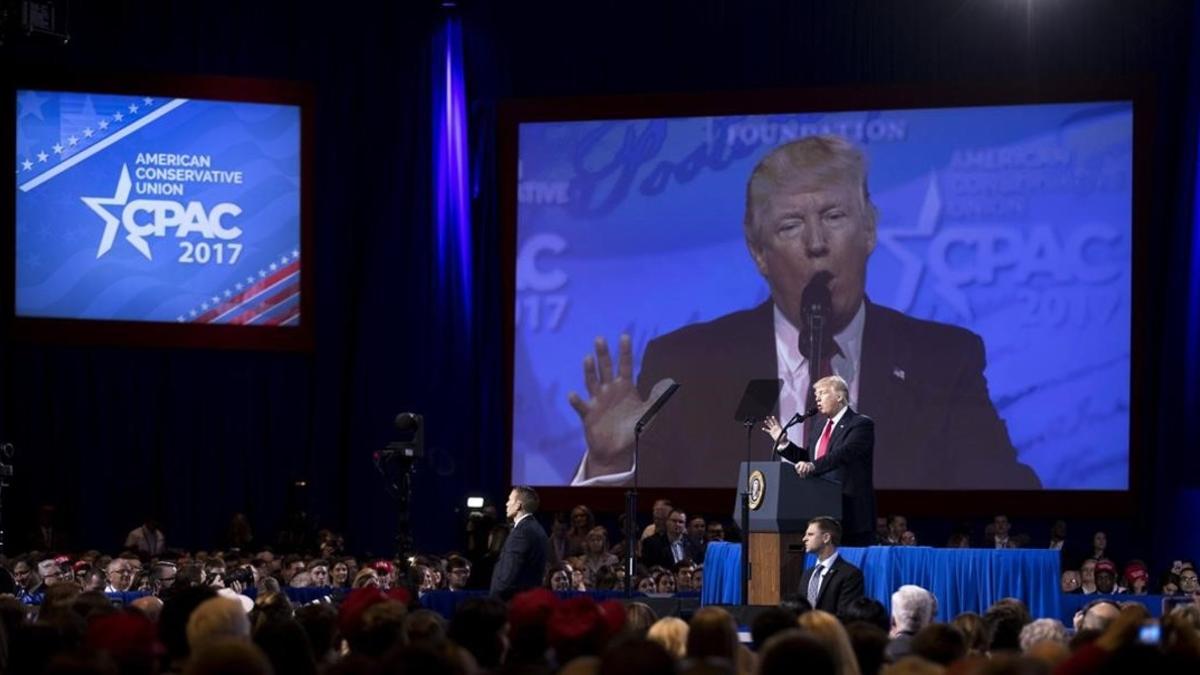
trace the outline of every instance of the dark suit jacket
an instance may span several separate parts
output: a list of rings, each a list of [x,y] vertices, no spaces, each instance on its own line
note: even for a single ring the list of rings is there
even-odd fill
[[[659,565],[668,569],[674,569],[675,562],[666,533],[659,533],[648,538],[642,542],[642,563],[647,567]],[[685,533],[682,537],[685,556],[695,562],[699,562],[703,553]]]
[[[823,476],[842,484],[842,527],[846,534],[861,535],[873,532],[875,527],[875,498],[873,482],[873,451],[875,439],[874,424],[870,418],[848,408],[832,431],[826,455],[814,461],[814,470],[808,479],[816,480]],[[792,462],[810,461],[813,453],[790,443],[783,453]],[[811,424],[809,448],[815,448],[817,439],[825,426]]]
[[[814,609],[819,609],[841,617],[849,605],[859,598],[864,596],[864,579],[861,570],[840,556],[838,556],[822,583]],[[808,585],[817,566],[804,570],[798,591],[802,597],[806,597]]]
[[[878,489],[1037,489],[1040,481],[1028,466],[1018,463],[1006,428],[988,396],[983,345],[978,335],[957,327],[913,318],[867,301],[856,406],[875,421],[876,438],[873,481]],[[690,325],[652,340],[645,348],[637,387],[644,397],[661,378],[672,377],[683,386],[641,437],[640,478],[641,485],[692,487],[730,487],[736,480],[738,464],[746,459],[746,432],[734,415],[747,380],[778,378],[772,304],[769,300],[758,307],[726,315],[710,322]],[[751,460],[768,460],[774,457],[769,437],[755,429],[751,437]],[[818,416],[811,427],[825,424]]]
[[[521,520],[507,537],[495,565],[490,586],[490,594],[506,599],[523,590],[540,586],[546,569],[548,546],[548,538],[544,530],[535,517],[531,516]]]

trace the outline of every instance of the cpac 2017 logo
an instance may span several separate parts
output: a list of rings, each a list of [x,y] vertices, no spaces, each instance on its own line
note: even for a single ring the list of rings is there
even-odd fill
[[[119,229],[123,227],[125,231],[125,240],[148,260],[154,260],[146,237],[167,237],[169,228],[175,228],[175,237],[181,239],[197,233],[205,239],[217,239],[231,243],[242,235],[242,230],[238,226],[227,227],[222,219],[239,216],[243,211],[237,204],[226,202],[220,203],[207,210],[200,201],[191,201],[186,204],[171,200],[153,199],[128,200],[132,185],[127,165],[123,165],[114,197],[81,197],[82,201],[105,221],[105,227],[96,255],[97,259],[105,255],[112,247]],[[204,241],[196,244],[182,240],[180,262],[206,263],[213,258],[218,263],[234,263],[242,249],[241,243],[215,244],[210,248]],[[118,218],[106,207],[123,207]]]

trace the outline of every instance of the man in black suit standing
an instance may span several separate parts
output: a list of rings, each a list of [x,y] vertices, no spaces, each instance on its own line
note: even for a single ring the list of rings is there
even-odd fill
[[[573,392],[568,398],[581,419],[588,448],[571,483],[578,485],[618,485],[633,482],[633,424],[673,379],[683,386],[640,439],[639,480],[644,485],[683,487],[729,487],[736,479],[739,462],[746,459],[744,429],[732,416],[748,379],[778,379],[783,383],[777,416],[784,420],[808,408],[806,397],[812,381],[833,373],[844,377],[854,406],[870,412],[879,431],[880,452],[874,467],[876,484],[883,489],[1039,489],[1040,480],[1028,466],[1019,463],[1006,426],[991,401],[984,372],[985,354],[980,336],[956,326],[911,317],[872,302],[865,294],[867,263],[876,246],[876,210],[868,192],[866,157],[845,138],[814,135],[780,146],[759,161],[748,182],[743,228],[748,253],[769,287],[771,297],[759,306],[686,326],[648,342],[635,383],[632,339],[622,334],[615,360],[605,339],[597,337],[594,353],[583,360],[586,399]],[[828,289],[830,300],[820,363],[811,363],[804,350],[803,291],[817,280]],[[811,420],[788,430],[796,444],[804,444],[825,420]],[[761,461],[773,458],[770,439],[754,438],[749,459]]]
[[[848,545],[867,546],[873,544],[875,520],[875,499],[873,483],[874,424],[870,417],[855,412],[848,405],[848,387],[843,379],[835,375],[821,379],[814,386],[817,408],[826,421],[815,441],[808,444],[812,452],[790,442],[774,417],[767,417],[761,428],[781,445],[779,452],[794,464],[797,475],[808,478],[827,477],[842,484],[842,525],[839,529],[838,542],[842,541],[841,530],[846,532],[845,540]]]
[[[493,572],[490,589],[491,594],[507,600],[520,591],[540,586],[546,569],[548,538],[543,528],[533,516],[539,506],[538,496],[532,488],[524,486],[516,486],[511,491],[506,504],[506,516],[515,523],[504,543]]]
[[[699,561],[702,555],[701,548],[686,534],[687,516],[682,510],[672,509],[666,521],[666,531],[649,537],[643,541],[642,547],[643,553],[642,562],[646,567],[659,566],[673,570],[676,564],[684,560]]]
[[[837,520],[822,516],[809,521],[804,537],[806,552],[815,554],[818,560],[816,565],[803,573],[799,592],[805,595],[812,607],[839,616],[843,615],[851,603],[864,596],[864,582],[861,570],[843,559],[838,552],[842,529]]]

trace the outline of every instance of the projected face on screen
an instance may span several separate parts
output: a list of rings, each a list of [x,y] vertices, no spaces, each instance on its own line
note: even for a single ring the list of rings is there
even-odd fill
[[[1124,489],[1128,487],[1132,105],[1121,102],[751,116],[525,123],[519,129],[518,242],[514,395],[513,481],[541,485],[618,485],[631,481],[633,424],[661,381],[672,378],[682,386],[640,438],[639,484],[686,487],[731,487],[747,454],[747,435],[734,414],[748,379],[778,379],[783,383],[775,413],[781,420],[804,408],[810,375],[797,341],[803,324],[798,298],[816,275],[826,273],[833,306],[831,369],[848,383],[851,408],[875,419],[874,484],[880,489]],[[771,439],[755,433],[749,451],[754,460],[771,459]],[[808,445],[820,428],[810,422],[788,430],[796,444]]]
[[[300,109],[296,106],[97,93],[21,90],[17,92],[16,251],[15,306],[18,317],[213,324],[296,326],[300,324]]]

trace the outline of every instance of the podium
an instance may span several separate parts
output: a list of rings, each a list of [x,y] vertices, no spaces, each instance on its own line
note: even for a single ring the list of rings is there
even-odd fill
[[[797,592],[805,561],[803,538],[809,519],[819,516],[842,517],[841,484],[821,477],[802,478],[796,474],[793,466],[779,461],[740,463],[738,482],[738,493],[749,484],[750,499],[749,532],[744,534],[750,541],[750,577],[747,602],[752,605],[778,605],[783,594]],[[734,522],[741,523],[742,507],[740,497],[735,500]]]

